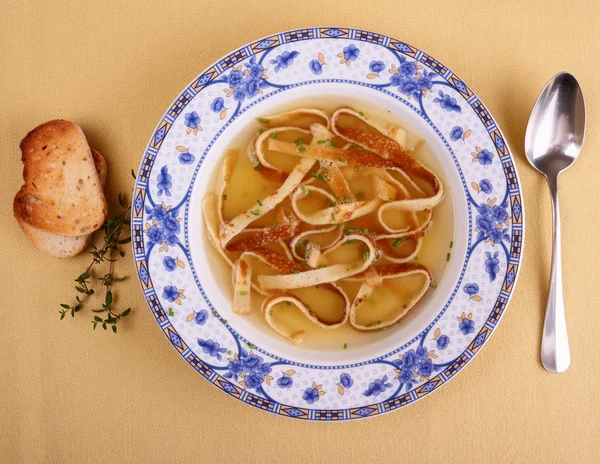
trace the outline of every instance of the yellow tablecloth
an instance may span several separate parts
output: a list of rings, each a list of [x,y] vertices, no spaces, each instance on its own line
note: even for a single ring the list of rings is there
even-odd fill
[[[600,42],[598,38],[600,4],[595,0],[567,2],[541,1],[347,1],[307,0],[302,2],[245,0],[205,1],[3,1],[0,9],[0,152],[2,161],[0,215],[2,219],[0,295],[2,308],[0,380],[0,463],[235,462],[489,462],[600,463],[600,385],[598,263],[600,142],[599,135]],[[86,257],[62,261],[43,256],[25,240],[12,216],[12,199],[22,182],[19,143],[28,130],[47,119],[66,118],[81,124],[91,144],[108,157],[111,202],[119,191],[131,191],[130,169],[137,166],[151,131],[172,99],[200,70],[229,51],[260,36],[309,25],[339,25],[376,31],[404,40],[435,56],[465,80],[489,107],[511,145],[521,178],[526,210],[525,256],[515,297],[491,341],[463,373],[438,392],[408,408],[371,420],[327,425],[288,420],[264,413],[224,396],[187,366],[167,343],[148,310],[135,277],[121,285],[120,302],[135,308],[119,334],[93,331],[87,315],[59,322],[57,306],[72,296],[72,280],[85,265]],[[550,239],[550,205],[544,180],[526,164],[522,148],[528,114],[540,90],[553,73],[568,69],[580,79],[586,94],[589,121],[584,155],[562,179],[565,295],[573,364],[565,374],[545,373],[538,359],[549,269]],[[118,271],[135,275],[129,255]]]

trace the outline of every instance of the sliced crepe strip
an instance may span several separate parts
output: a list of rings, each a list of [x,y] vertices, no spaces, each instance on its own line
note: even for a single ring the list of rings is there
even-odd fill
[[[266,157],[265,149],[270,147],[269,141],[276,140],[277,134],[278,134],[290,131],[299,132],[305,134],[308,144],[312,138],[312,135],[310,131],[290,126],[285,127],[275,127],[262,132],[248,147],[249,156],[251,161],[255,167],[260,166],[261,175],[263,170],[270,177],[274,177],[277,179],[285,179],[286,174],[267,160]],[[277,174],[270,174],[269,171],[273,171]],[[291,145],[300,147],[300,144],[295,145],[292,143]]]
[[[402,238],[396,239],[388,239],[391,241],[393,240],[393,242],[390,246],[388,243],[388,247],[393,247],[393,244],[401,240],[402,242],[407,241],[414,241],[414,246],[411,252],[404,256],[398,256],[391,251],[386,250],[386,246],[381,243],[386,241],[384,240],[377,240],[377,245],[381,248],[382,252],[382,258],[390,262],[395,263],[407,263],[415,259],[418,255],[421,249],[422,243],[423,241],[421,237],[414,239],[407,239]]]
[[[380,132],[398,143],[403,150],[410,151],[414,151],[421,147],[424,143],[424,140],[413,134],[408,132],[399,126],[383,119],[367,114],[354,113],[357,114],[372,127],[376,129]]]
[[[304,129],[308,129],[313,124],[318,123],[328,128],[330,125],[329,115],[323,111],[317,109],[303,108],[268,116],[257,118],[258,122],[267,127],[293,126],[294,127]]]
[[[307,246],[311,243],[311,236],[314,241],[316,235],[325,235],[330,233],[336,231],[332,238],[324,243],[319,244],[321,249],[325,249],[337,242],[341,237],[343,233],[343,228],[340,226],[335,225],[322,228],[308,230],[299,234],[292,239],[290,243],[291,252],[294,258],[300,261],[306,260],[306,255],[302,255],[298,254],[297,249],[300,243],[304,242],[306,240],[308,241]]]
[[[251,280],[252,270],[251,263],[245,255],[242,255],[233,268],[233,283],[234,291],[232,309],[235,314],[246,315],[251,312]]]
[[[219,182],[220,188],[220,193],[216,199],[218,215],[220,223],[224,223],[224,217],[223,213],[224,209],[224,201],[227,196],[227,191],[236,165],[238,160],[238,154],[237,150],[230,150],[225,157],[221,166],[220,178]]]
[[[347,322],[350,308],[350,302],[347,296],[340,287],[334,284],[327,284],[322,287],[322,291],[331,291],[336,293],[343,299],[344,309],[342,316],[339,320],[331,322],[319,318],[317,314],[317,308],[309,307],[300,299],[292,295],[284,293],[277,293],[268,297],[263,301],[262,308],[263,315],[268,325],[275,331],[295,344],[300,344],[305,338],[306,334],[304,330],[283,327],[275,322],[274,317],[274,312],[277,311],[276,305],[280,303],[285,303],[297,306],[307,319],[321,328],[330,330],[339,328]]]
[[[225,247],[233,237],[237,235],[253,222],[275,208],[297,187],[314,163],[314,160],[306,159],[302,159],[289,175],[281,187],[272,194],[261,201],[262,206],[258,207],[252,207],[243,213],[222,226],[220,231],[219,238],[221,247]]]
[[[288,240],[298,234],[301,224],[295,216],[291,216],[285,223],[272,227],[267,227],[256,231],[252,234],[228,245],[225,249],[229,252],[241,252],[252,249],[262,247],[269,243],[280,241]]]
[[[382,282],[378,284],[376,280],[372,279],[363,283],[352,304],[350,310],[349,320],[352,327],[360,331],[367,332],[371,332],[390,327],[397,323],[413,308],[419,303],[429,290],[433,279],[428,269],[418,264],[410,263],[405,263],[401,264],[394,264],[382,266],[378,268],[373,268],[378,274]],[[418,274],[422,275],[426,278],[423,286],[405,303],[399,307],[396,313],[392,317],[385,321],[378,321],[379,323],[366,326],[357,324],[357,312],[361,306],[365,304],[372,295],[375,289],[386,280],[391,279],[397,279]]]
[[[302,288],[334,282],[363,272],[369,267],[380,259],[381,255],[381,251],[377,248],[373,239],[367,236],[360,234],[351,234],[321,254],[321,258],[326,261],[326,257],[349,240],[362,242],[366,248],[361,261],[350,264],[336,264],[326,265],[317,269],[306,270],[306,266],[300,269],[292,269],[292,272],[274,276],[266,275],[260,275],[257,280],[260,287],[264,290],[280,289],[279,290]]]
[[[385,159],[393,162],[414,182],[413,177],[421,179],[431,186],[433,193],[430,197],[402,201],[414,203],[414,210],[432,209],[443,197],[444,190],[443,185],[437,175],[423,165],[410,154],[396,141],[383,134],[365,118],[355,111],[349,108],[340,108],[332,115],[332,131],[338,136],[372,151]],[[358,119],[374,128],[378,132],[371,132],[361,129],[344,127],[339,124],[339,118],[343,115]]]
[[[260,175],[268,181],[278,183],[283,183],[288,175],[282,171],[268,162],[267,162],[261,149],[259,153],[258,148],[263,145],[257,141],[264,133],[262,135],[254,138],[248,145],[246,151],[248,157],[255,170],[259,172]]]
[[[382,203],[380,200],[358,201],[349,203],[335,204],[335,206],[331,206],[310,214],[306,214],[299,208],[298,203],[305,195],[302,189],[296,189],[290,197],[293,210],[300,220],[312,225],[337,225],[341,223],[349,221],[376,211]],[[304,187],[304,190],[315,192],[323,195],[335,203],[336,198],[332,195],[320,188],[309,185]]]

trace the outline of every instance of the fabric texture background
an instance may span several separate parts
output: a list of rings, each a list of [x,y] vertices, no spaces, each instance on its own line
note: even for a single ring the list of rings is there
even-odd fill
[[[381,462],[600,463],[600,387],[598,261],[600,139],[599,4],[596,0],[555,1],[478,1],[426,2],[345,0],[261,1],[23,1],[3,0],[0,12],[0,148],[3,175],[0,184],[1,262],[0,463],[329,462]],[[355,27],[396,37],[429,53],[459,75],[487,105],[507,139],[518,166],[525,205],[525,254],[515,295],[493,338],[468,367],[445,387],[408,408],[370,420],[328,425],[290,420],[255,410],[220,393],[183,362],[157,327],[140,291],[130,254],[116,268],[131,278],[118,286],[118,304],[134,308],[118,334],[91,329],[89,312],[59,322],[58,306],[74,297],[73,280],[86,266],[87,256],[62,261],[42,255],[25,239],[12,216],[12,198],[22,183],[19,141],[29,130],[48,119],[65,118],[81,124],[91,145],[105,155],[109,163],[108,198],[114,204],[118,193],[132,191],[131,168],[136,169],[153,128],[174,97],[203,69],[224,54],[256,38],[284,30],[319,25]],[[587,136],[583,156],[561,179],[564,290],[573,364],[565,374],[549,374],[541,367],[539,352],[549,272],[551,237],[550,201],[544,179],[527,164],[522,147],[529,112],[543,86],[556,72],[570,70],[582,81],[588,112]]]

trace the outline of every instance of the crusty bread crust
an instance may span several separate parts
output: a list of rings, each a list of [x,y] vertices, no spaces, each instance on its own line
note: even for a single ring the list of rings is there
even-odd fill
[[[87,235],[101,227],[106,215],[107,207],[98,174],[94,166],[92,155],[84,135],[80,128],[73,123],[63,120],[54,120],[40,125],[27,134],[20,145],[24,167],[23,174],[25,182],[15,197],[13,205],[14,214],[16,218],[38,229],[64,236],[78,236]]]

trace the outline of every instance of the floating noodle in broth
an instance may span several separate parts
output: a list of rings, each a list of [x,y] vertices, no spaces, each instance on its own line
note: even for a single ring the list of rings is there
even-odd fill
[[[286,323],[286,307],[296,307],[308,320],[324,329],[335,329],[347,323],[359,331],[374,331],[390,327],[402,318],[425,296],[433,281],[430,270],[414,262],[421,248],[423,237],[432,225],[433,208],[442,200],[444,189],[439,177],[409,154],[423,142],[398,126],[346,108],[340,108],[331,115],[316,109],[300,109],[259,119],[263,127],[247,147],[247,160],[238,157],[238,151],[228,151],[222,166],[218,191],[207,195],[203,201],[203,213],[211,244],[231,267],[234,291],[233,312],[242,315],[250,314],[252,289],[265,297],[262,306],[263,318],[271,328],[294,343],[302,343],[306,333]],[[236,182],[244,179],[243,194]],[[253,182],[248,182],[248,175],[254,176]]]

